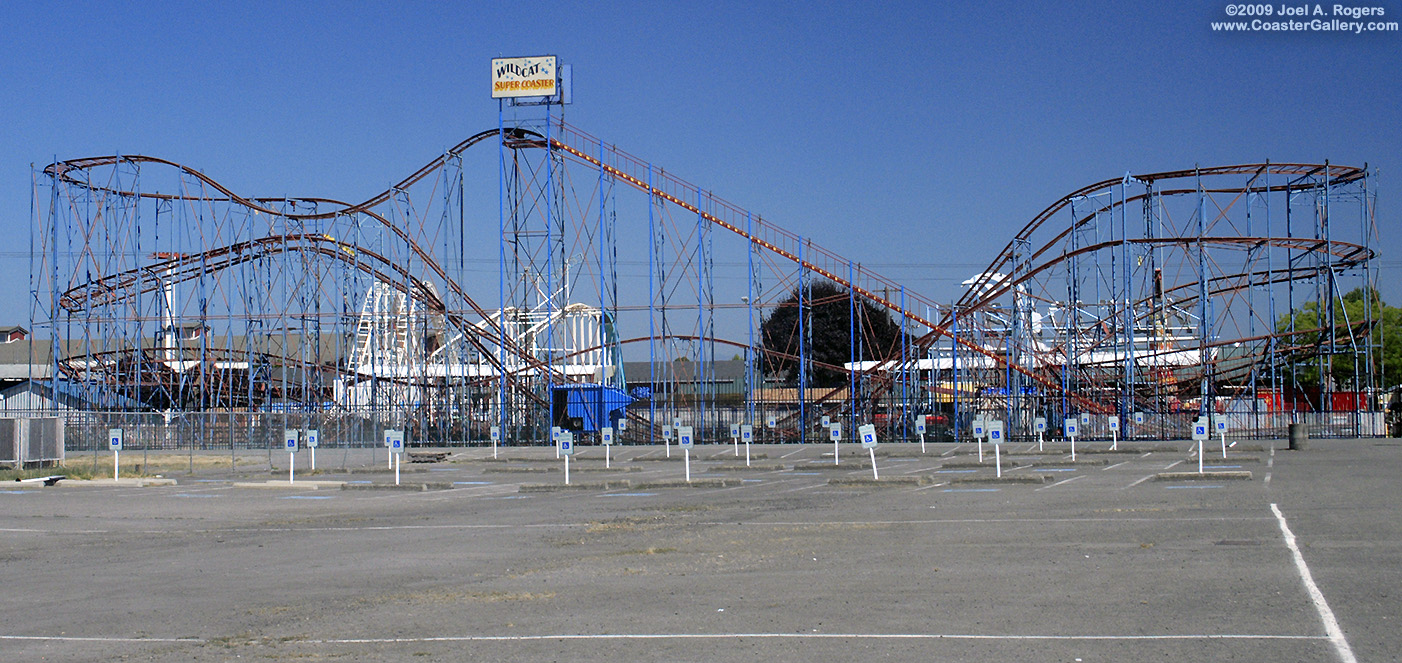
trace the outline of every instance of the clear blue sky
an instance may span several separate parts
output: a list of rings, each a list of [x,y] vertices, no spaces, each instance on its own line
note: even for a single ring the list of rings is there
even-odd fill
[[[1082,185],[1123,174],[1257,161],[1330,161],[1379,169],[1384,299],[1402,305],[1395,173],[1402,155],[1402,34],[1214,34],[1208,23],[1224,19],[1225,2],[1061,3],[775,3],[751,2],[388,3],[5,3],[0,12],[0,231],[16,240],[0,248],[0,278],[27,284],[31,169],[52,160],[116,153],[156,155],[200,169],[246,196],[321,196],[357,201],[386,188],[471,133],[495,126],[497,106],[488,96],[489,58],[550,53],[575,66],[577,103],[566,112],[569,122],[780,224],[909,283],[910,288],[945,300],[1039,210]],[[0,324],[28,324],[22,288],[0,289]],[[1402,20],[1402,2],[1380,1],[1388,20]]]

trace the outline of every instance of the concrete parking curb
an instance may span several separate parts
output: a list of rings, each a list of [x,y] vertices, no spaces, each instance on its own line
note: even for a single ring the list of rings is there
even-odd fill
[[[231,485],[236,488],[273,489],[312,490],[333,489],[340,489],[346,482],[340,481],[306,480],[289,482],[276,480],[264,482],[236,482]]]
[[[1156,475],[1156,481],[1193,481],[1216,480],[1252,480],[1252,471],[1207,471],[1202,473],[1194,472],[1164,472]]]
[[[632,486],[632,488],[639,489],[688,488],[724,488],[737,487],[743,485],[743,480],[728,478],[708,478],[704,479],[694,479],[689,482],[681,479],[642,482]]]
[[[1076,466],[1105,466],[1109,464],[1109,460],[1105,459],[1089,459],[1087,460],[1047,460],[1037,461],[1030,464],[1031,467],[1053,467]]]
[[[917,486],[922,485],[926,482],[919,476],[898,476],[879,479],[860,477],[834,477],[827,480],[828,485],[855,486],[891,487],[902,486]]]
[[[119,479],[103,479],[81,480],[65,479],[57,483],[56,487],[143,487],[172,486],[177,485],[177,480],[172,478],[121,478]]]
[[[627,480],[607,480],[609,481],[579,482],[568,484],[559,483],[545,484],[523,484],[518,488],[518,492],[523,493],[573,491],[610,490],[627,489],[631,487],[631,482]]]
[[[393,484],[389,483],[351,483],[347,482],[339,487],[343,490],[380,490],[414,492],[422,492],[432,490],[446,490],[454,488],[453,484],[446,482],[420,482]]]
[[[949,461],[942,463],[941,467],[951,469],[989,468],[994,469],[996,462],[991,451],[990,453],[986,454],[986,459],[984,462],[960,460],[958,461]],[[1010,460],[1003,460],[1001,465],[1005,468],[1019,467],[1020,463]]]
[[[1035,474],[1014,474],[1001,477],[989,476],[958,477],[950,480],[950,484],[987,483],[1030,484],[1043,484],[1047,482],[1049,478],[1047,475]]]

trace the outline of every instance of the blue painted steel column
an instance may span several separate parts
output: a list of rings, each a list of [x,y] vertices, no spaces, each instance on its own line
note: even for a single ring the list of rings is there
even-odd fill
[[[907,355],[907,327],[908,317],[906,313],[905,288],[902,284],[900,288],[901,332],[901,400],[902,404],[901,431],[902,440],[905,441],[909,439],[908,423],[910,418],[911,411],[908,392],[909,371]]]
[[[657,390],[656,351],[656,297],[654,287],[654,278],[660,258],[657,254],[657,248],[653,193],[652,171],[650,162],[647,166],[649,271],[648,282],[649,343],[649,388],[651,392],[649,399],[649,421],[648,442],[654,441]]]
[[[798,297],[799,347],[798,361],[799,377],[796,391],[799,409],[798,435],[800,445],[806,441],[806,395],[805,391],[806,379],[806,335],[805,304],[806,298],[805,285],[806,281],[804,263],[804,241],[800,236],[798,246],[799,265],[798,282]]]
[[[748,320],[748,341],[746,359],[746,383],[749,393],[745,395],[746,409],[746,417],[745,422],[752,425],[756,424],[754,396],[757,391],[757,386],[755,382],[755,361],[757,361],[754,334],[755,330],[754,319],[755,294],[754,265],[755,244],[752,226],[752,214],[746,211],[746,235],[749,240],[747,255],[748,266],[747,277],[747,292],[746,301]]]
[[[856,377],[857,363],[860,359],[856,351],[856,317],[854,272],[853,263],[849,259],[848,263],[849,319],[849,389],[847,397],[850,412],[849,417],[848,430],[855,434],[856,428],[855,422],[857,405]]]
[[[503,441],[509,438],[506,362],[504,343],[507,335],[505,290],[506,268],[506,248],[505,208],[506,204],[505,185],[507,175],[506,156],[506,148],[504,142],[504,121],[503,112],[504,102],[499,100],[498,126],[499,172],[499,308],[498,316],[499,336],[497,347],[497,356],[499,369],[498,386],[498,421]]]
[[[951,307],[951,341],[953,418],[952,425],[954,433],[954,440],[957,444],[960,440],[961,421],[960,416],[959,364],[958,336],[958,308],[957,303]]]

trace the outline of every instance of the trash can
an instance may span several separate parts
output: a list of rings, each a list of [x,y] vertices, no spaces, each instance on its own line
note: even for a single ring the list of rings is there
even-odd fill
[[[1288,424],[1289,450],[1304,450],[1306,446],[1308,438],[1308,429],[1305,424],[1295,423]]]

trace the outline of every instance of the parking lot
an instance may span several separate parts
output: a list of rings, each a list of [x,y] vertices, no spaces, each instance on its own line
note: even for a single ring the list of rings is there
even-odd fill
[[[1073,464],[1066,445],[1004,444],[1002,481],[996,478],[991,446],[981,464],[972,444],[882,444],[877,450],[878,483],[862,448],[845,444],[835,465],[830,444],[755,446],[750,467],[729,443],[695,446],[689,487],[679,448],[615,447],[606,469],[602,448],[579,448],[564,490],[564,463],[548,448],[448,449],[442,462],[403,464],[400,481],[429,490],[393,490],[383,451],[322,449],[318,472],[287,486],[287,454],[252,455],[247,464],[172,475],[176,486],[19,485],[0,493],[0,545],[4,582],[0,651],[6,660],[534,660],[1014,660],[1069,661],[1179,660],[1392,660],[1402,644],[1396,620],[1402,611],[1401,441],[1368,439],[1311,442],[1306,451],[1285,451],[1285,442],[1241,443],[1224,458],[1209,444],[1203,467],[1220,479],[1162,480],[1160,473],[1198,470],[1187,441],[1082,444]],[[312,481],[349,481],[348,489],[314,488]]]

